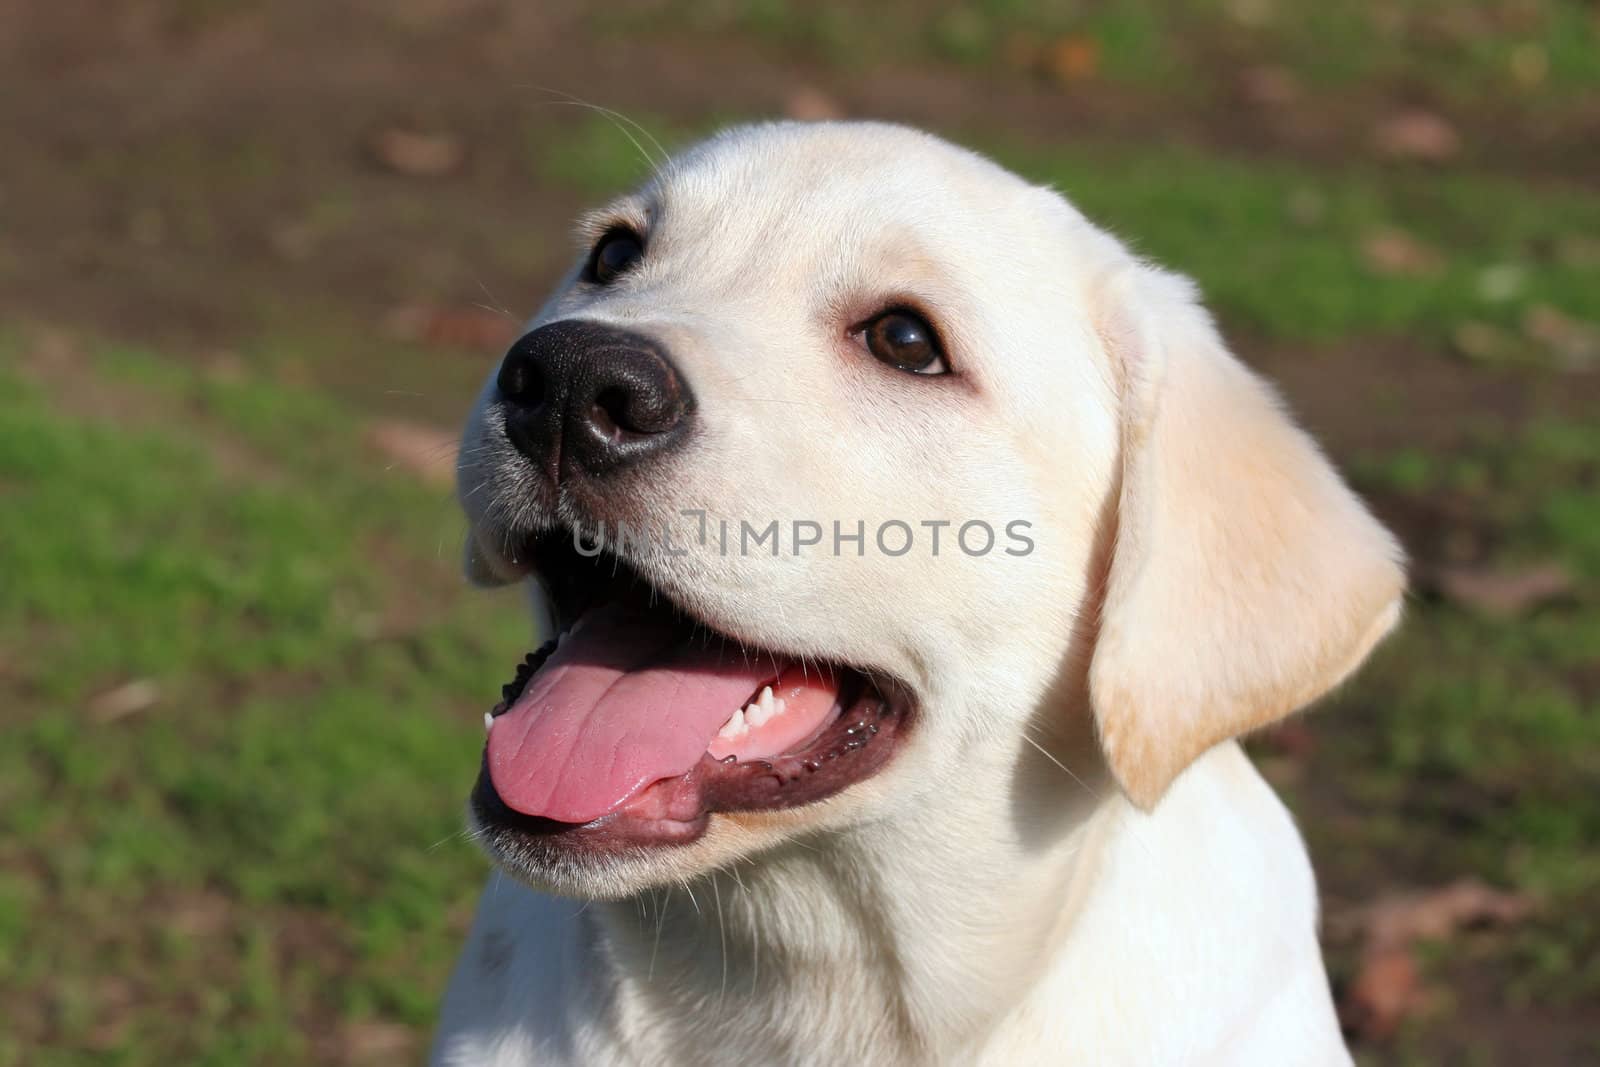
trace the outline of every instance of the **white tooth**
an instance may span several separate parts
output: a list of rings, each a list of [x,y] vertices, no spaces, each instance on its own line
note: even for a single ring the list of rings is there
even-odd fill
[[[493,725],[495,718],[491,713],[486,711],[484,714],[484,724],[486,733],[492,730]]]
[[[746,709],[747,720],[754,726],[759,726],[781,714],[785,709],[785,703],[783,699],[774,696],[771,687],[767,685],[762,691],[758,698]]]
[[[567,631],[561,631],[557,633],[556,642],[558,648],[567,635]]]
[[[718,736],[730,740],[737,737],[747,731],[746,720],[743,709],[735,712],[719,732]]]

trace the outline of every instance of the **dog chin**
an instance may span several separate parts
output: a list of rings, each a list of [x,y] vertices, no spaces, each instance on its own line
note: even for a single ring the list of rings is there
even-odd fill
[[[791,834],[779,828],[754,831],[733,826],[731,817],[716,816],[688,843],[672,848],[635,847],[627,850],[587,847],[575,841],[516,832],[480,819],[476,801],[469,805],[468,822],[472,836],[505,874],[537,891],[583,900],[617,900],[700,877],[765,849],[780,846]]]

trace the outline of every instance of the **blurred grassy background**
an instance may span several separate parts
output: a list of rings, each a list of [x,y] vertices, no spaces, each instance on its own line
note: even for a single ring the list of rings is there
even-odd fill
[[[1319,712],[1252,743],[1266,771],[1300,814],[1325,888],[1330,964],[1363,1063],[1591,1063],[1600,1050],[1600,455],[1600,8],[1583,0],[1254,0],[922,3],[660,0],[656,3],[160,0],[133,5],[10,0],[0,21],[0,1064],[389,1063],[416,1060],[485,865],[458,833],[486,707],[527,637],[516,597],[464,592],[455,573],[460,528],[448,487],[452,435],[478,383],[571,254],[566,220],[645,170],[628,138],[574,97],[623,111],[670,145],[742,117],[851,115],[904,119],[958,138],[1061,190],[1144,252],[1197,277],[1243,355],[1272,376],[1415,555],[1418,591],[1406,630]],[[1515,907],[1458,909],[1406,945],[1401,968],[1372,966],[1372,916],[1436,902],[1463,879],[1478,879]]]

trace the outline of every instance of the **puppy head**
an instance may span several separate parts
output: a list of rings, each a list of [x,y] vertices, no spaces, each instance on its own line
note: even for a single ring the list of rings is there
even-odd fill
[[[1143,267],[1063,201],[972,154],[899,126],[848,124],[758,126],[732,131],[687,152],[645,186],[583,220],[578,260],[481,395],[462,444],[461,497],[472,524],[467,569],[481,580],[537,580],[571,638],[518,673],[492,726],[474,811],[491,849],[516,874],[557,891],[610,896],[704,870],[811,832],[891,819],[952,790],[1005,793],[1004,760],[1042,717],[1094,715],[1114,777],[1145,806],[1205,747],[1304,704],[1354,665],[1393,620],[1400,582],[1394,547],[1255,380],[1227,354],[1181,282]]]

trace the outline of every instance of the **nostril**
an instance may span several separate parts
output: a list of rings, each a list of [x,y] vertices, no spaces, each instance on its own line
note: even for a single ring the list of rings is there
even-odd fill
[[[681,418],[683,405],[682,397],[675,378],[669,370],[660,379],[606,385],[594,396],[589,417],[605,436],[660,434],[672,429]]]
[[[627,409],[629,402],[627,394],[620,389],[607,389],[597,396],[590,410],[589,421],[602,437],[613,440],[621,437],[624,433],[633,428],[627,425]]]
[[[524,407],[535,408],[543,403],[545,392],[544,378],[536,364],[532,359],[518,353],[507,358],[502,364],[497,379],[497,388],[504,400]]]

